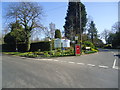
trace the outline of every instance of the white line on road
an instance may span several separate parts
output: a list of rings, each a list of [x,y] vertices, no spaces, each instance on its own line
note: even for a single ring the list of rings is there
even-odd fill
[[[67,62],[73,64],[76,62]]]
[[[110,67],[106,66],[99,65],[99,67],[104,68],[108,68]]]
[[[41,60],[45,60],[52,61],[54,59],[39,59]]]
[[[85,65],[84,63],[83,63],[78,63],[76,64]]]
[[[118,69],[118,67],[116,65],[116,60],[115,58],[113,65],[112,69],[113,68],[114,69]]]
[[[59,60],[55,60],[53,61],[57,61]]]
[[[113,68],[115,68],[116,63],[116,59],[115,59],[113,64]]]
[[[86,64],[89,66],[95,67],[94,66],[96,65],[90,64]]]
[[[116,65],[113,69],[117,69],[118,70],[119,69]]]

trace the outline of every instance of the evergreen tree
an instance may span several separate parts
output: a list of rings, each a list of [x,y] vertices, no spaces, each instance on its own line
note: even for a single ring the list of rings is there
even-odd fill
[[[55,34],[55,38],[57,38],[61,39],[61,33],[59,29],[56,29]]]
[[[86,12],[84,4],[83,4],[80,2],[70,2],[69,0],[69,7],[68,5],[67,15],[65,19],[66,20],[65,23],[64,27],[65,31],[65,36],[69,39],[71,39],[71,37],[75,36],[75,35],[80,33],[80,27],[79,29],[80,25],[80,10],[79,10],[81,6],[81,27],[82,33],[84,29],[82,28],[86,26],[87,19],[86,18],[86,14],[87,16]]]
[[[93,43],[94,43],[94,39],[97,39],[98,38],[97,31],[97,30],[93,21],[91,21],[88,31],[88,35],[92,42]]]
[[[14,22],[16,23],[11,23],[10,26],[11,31],[7,34],[6,34],[4,38],[4,42],[7,44],[15,44],[15,45],[17,49],[17,44],[20,43],[25,43],[25,37],[26,39],[24,28],[23,30],[22,25],[20,25],[19,21]]]

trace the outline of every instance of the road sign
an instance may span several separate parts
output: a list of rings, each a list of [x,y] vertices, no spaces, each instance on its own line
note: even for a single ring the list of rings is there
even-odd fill
[[[54,40],[54,47],[57,48],[61,48],[61,39],[58,39]]]
[[[61,47],[70,47],[70,40],[66,39],[64,40],[62,40],[62,44],[63,46]]]

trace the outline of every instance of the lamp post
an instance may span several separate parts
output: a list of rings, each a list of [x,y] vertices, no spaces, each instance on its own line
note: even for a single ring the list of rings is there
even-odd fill
[[[50,50],[52,56],[52,38],[50,38],[49,42],[50,40]]]

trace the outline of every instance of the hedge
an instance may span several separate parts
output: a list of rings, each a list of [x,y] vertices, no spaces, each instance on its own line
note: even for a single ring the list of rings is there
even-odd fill
[[[12,52],[16,51],[16,47],[15,44],[2,44],[2,51],[5,52],[9,52],[14,51]]]
[[[40,50],[41,51],[50,51],[50,42],[48,41],[41,41],[43,42],[39,42],[31,43],[30,47],[30,51],[32,51],[32,52]],[[16,47],[15,44],[2,44],[2,51],[5,52],[12,52],[16,51]],[[26,48],[26,44],[18,44],[17,47],[18,47],[18,51],[21,52],[25,52]]]
[[[31,43],[31,46],[30,51],[34,52],[32,51],[39,51],[37,50],[44,51],[50,51],[50,42],[48,41],[43,41],[41,42]]]

